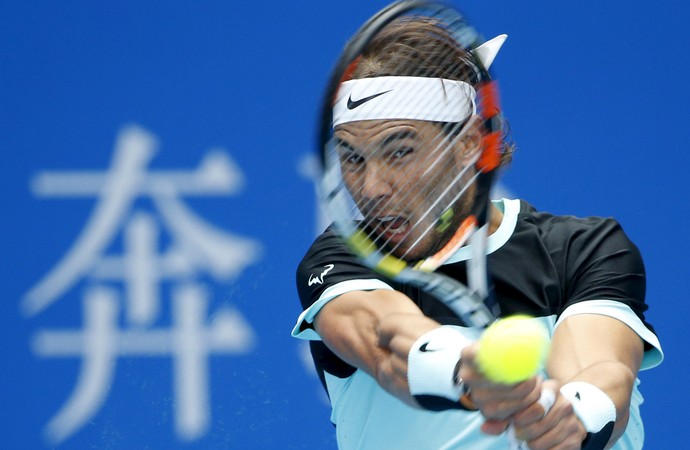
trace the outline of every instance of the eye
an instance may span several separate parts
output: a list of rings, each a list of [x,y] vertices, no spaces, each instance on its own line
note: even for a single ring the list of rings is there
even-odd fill
[[[358,151],[345,140],[336,139],[336,150],[340,163],[342,169],[352,170],[364,164],[365,160],[359,151]]]
[[[403,129],[403,130],[394,132],[386,137],[381,147],[383,150],[383,154],[387,160],[400,163],[414,153],[419,143],[416,133],[412,130]]]
[[[406,147],[399,147],[395,149],[391,152],[391,157],[395,159],[400,159],[414,152],[414,148],[413,148],[409,146],[404,146]]]
[[[361,155],[356,152],[352,151],[345,151],[340,153],[340,157],[341,165],[344,169],[351,170],[355,170],[365,164],[365,159]]]
[[[385,159],[391,164],[395,164],[397,165],[405,163],[410,159],[415,151],[414,147],[406,145],[399,145],[397,146],[392,146],[386,150],[385,155]]]
[[[346,158],[346,163],[350,165],[360,165],[364,163],[364,158],[356,154],[352,154]]]

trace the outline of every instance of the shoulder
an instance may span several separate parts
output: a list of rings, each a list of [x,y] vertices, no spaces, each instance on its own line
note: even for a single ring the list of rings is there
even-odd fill
[[[621,229],[620,225],[617,220],[609,217],[590,216],[582,217],[571,215],[561,215],[539,210],[524,200],[520,200],[520,208],[519,221],[525,223],[531,224],[539,229],[544,236],[562,236],[577,235],[588,232],[591,233],[601,232],[608,229]]]
[[[634,258],[640,258],[638,249],[625,233],[620,223],[615,218],[594,216],[580,217],[572,215],[558,215],[547,212],[539,211],[527,202],[521,201],[521,211],[519,215],[517,232],[535,234],[542,243],[555,255],[563,256],[571,259],[575,256],[578,260],[584,255],[589,255],[624,251]]]
[[[336,262],[346,261],[355,261],[356,259],[348,249],[346,245],[339,239],[330,227],[316,238],[298,265],[297,272],[298,279],[306,274],[308,279],[310,274]],[[312,284],[319,284],[318,281],[312,281]]]
[[[566,305],[588,300],[613,300],[628,304],[640,315],[646,308],[644,302],[646,286],[646,276],[643,260],[638,248],[629,238],[618,221],[612,218],[598,217],[578,217],[570,215],[557,215],[545,212],[540,212],[524,201],[516,235],[523,234],[532,236],[532,243],[538,242],[548,255],[549,263],[560,278]]]
[[[303,307],[307,308],[320,298],[324,292],[335,285],[354,280],[380,280],[385,282],[385,278],[381,275],[363,265],[334,232],[329,228],[315,240],[299,264],[296,275],[297,290]],[[361,288],[366,291],[367,286]]]

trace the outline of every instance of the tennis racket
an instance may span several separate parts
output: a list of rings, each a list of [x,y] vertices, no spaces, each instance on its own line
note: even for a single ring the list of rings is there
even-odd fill
[[[323,172],[319,188],[320,196],[336,232],[365,265],[394,280],[421,288],[451,308],[468,327],[483,329],[494,321],[500,311],[492,298],[486,263],[486,246],[491,186],[503,152],[502,123],[496,86],[487,69],[494,56],[483,45],[484,39],[460,12],[443,4],[420,1],[400,1],[382,10],[362,26],[346,45],[331,75],[324,95],[319,124],[319,145]],[[435,271],[467,243],[472,252],[467,264],[467,285]]]
[[[347,43],[331,75],[324,95],[319,124],[319,146],[323,172],[318,191],[336,232],[365,265],[394,280],[420,288],[444,303],[461,318],[465,325],[481,332],[499,316],[498,304],[493,300],[486,262],[486,241],[489,225],[490,191],[504,151],[502,120],[496,83],[487,70],[505,36],[487,42],[460,12],[444,4],[413,0],[393,3],[368,20]],[[467,261],[467,285],[436,271],[464,245],[472,256]],[[521,443],[511,434],[511,448],[523,448]]]

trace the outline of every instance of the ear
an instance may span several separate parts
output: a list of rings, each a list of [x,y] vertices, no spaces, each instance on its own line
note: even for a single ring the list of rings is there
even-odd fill
[[[477,115],[473,115],[469,120],[460,134],[455,140],[455,145],[457,146],[456,157],[456,162],[459,167],[465,167],[475,163],[481,152],[482,137],[481,128],[481,118]]]

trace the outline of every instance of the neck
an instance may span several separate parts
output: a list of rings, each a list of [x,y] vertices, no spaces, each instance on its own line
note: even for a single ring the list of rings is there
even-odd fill
[[[489,235],[493,234],[499,227],[502,222],[504,216],[503,212],[499,209],[491,202],[490,207],[489,214],[490,215],[489,222]]]

